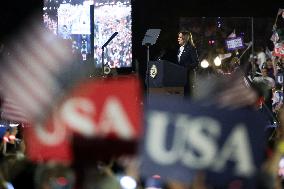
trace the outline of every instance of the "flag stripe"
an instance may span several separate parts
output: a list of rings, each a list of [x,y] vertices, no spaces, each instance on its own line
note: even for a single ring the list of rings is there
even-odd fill
[[[15,60],[8,62],[15,73],[13,73],[17,75],[14,77],[18,77],[19,79],[19,84],[21,84],[25,85],[33,96],[38,100],[46,105],[48,105],[51,100],[51,98],[48,92],[43,84],[38,82],[40,81],[35,77],[33,77],[33,74],[28,71],[26,67],[19,63],[16,65],[14,64],[18,62]]]
[[[39,39],[39,43],[34,43],[32,44],[36,47],[43,46],[41,45],[45,44],[44,49],[44,51],[40,51],[38,48],[34,48],[34,52],[39,55],[43,60],[47,57],[56,59],[56,63],[53,61],[46,61],[42,60],[43,62],[44,63],[50,66],[58,66],[57,69],[52,70],[58,72],[59,68],[61,69],[61,67],[71,63],[70,58],[70,52],[67,47],[66,49],[66,45],[67,44],[63,43],[62,39],[57,38],[55,41],[55,35],[42,31],[45,35],[44,37],[42,33],[40,33],[36,32],[36,37],[40,38]]]
[[[274,31],[270,39],[273,43],[275,43],[279,40],[279,36],[277,32],[275,31]]]
[[[16,104],[17,102],[20,106],[25,107],[25,112],[26,110],[29,115],[34,115],[41,110],[37,101],[34,100],[30,94],[28,94],[28,90],[22,85],[19,84],[19,80],[17,80],[14,78],[12,73],[2,72],[1,75],[1,80],[3,81],[4,91],[7,95],[11,96],[15,101]]]
[[[61,39],[41,28],[41,24],[28,27],[29,31],[22,32],[22,35],[14,37],[14,40],[8,45],[9,49],[8,53],[2,60],[2,66],[0,70],[0,85],[2,88],[3,97],[7,97],[11,100],[12,104],[4,104],[2,114],[5,118],[14,119],[18,121],[28,120],[31,122],[42,120],[50,113],[55,102],[62,97],[63,89],[59,87],[67,84],[63,82],[72,82],[60,78],[62,72],[66,70],[64,69],[71,64],[73,59],[71,49],[65,47],[66,43]]]
[[[18,107],[20,106],[15,105],[12,101],[5,97],[2,106],[2,111],[1,118],[4,119],[12,121],[15,121],[23,123],[28,123],[29,121],[28,117],[24,112],[23,110]]]
[[[52,91],[52,90],[59,91],[57,84],[54,79],[55,76],[48,70],[43,66],[39,64],[38,65],[38,60],[33,56],[28,55],[30,54],[25,53],[24,49],[21,47],[17,46],[17,51],[19,54],[19,58],[20,56],[22,60],[31,71],[36,78],[42,83],[42,85],[46,87],[46,89]]]
[[[33,55],[33,56],[37,61],[41,63],[41,66],[43,66],[50,70],[52,74],[53,73],[57,73],[59,69],[60,65],[58,64],[59,60],[55,56],[55,54],[49,53],[48,49],[40,44],[42,42],[38,41],[32,41],[28,46],[29,49]]]

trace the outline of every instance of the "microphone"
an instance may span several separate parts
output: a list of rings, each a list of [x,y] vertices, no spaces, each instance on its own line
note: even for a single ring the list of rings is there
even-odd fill
[[[163,49],[160,53],[159,57],[158,55],[158,60],[161,60],[161,57],[162,59],[165,54],[167,52],[164,50]]]
[[[119,33],[117,32],[113,33],[112,35],[108,40],[102,47],[102,48],[106,47],[111,40]]]

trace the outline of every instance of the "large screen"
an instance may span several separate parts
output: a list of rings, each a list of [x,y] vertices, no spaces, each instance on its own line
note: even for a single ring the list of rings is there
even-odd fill
[[[104,64],[112,68],[132,67],[132,34],[131,30],[132,26],[132,20],[131,13],[132,9],[130,0],[44,0],[44,25],[55,34],[67,40],[72,40],[72,46],[73,52],[80,55],[84,61],[90,58],[94,58],[94,62],[97,67],[101,67],[102,61],[102,47],[115,32],[119,33],[112,39],[108,45],[104,47]],[[94,57],[90,57],[91,53],[91,25],[93,22],[94,34]],[[93,5],[94,9],[93,21],[91,21],[92,16],[91,13],[90,5]]]
[[[45,26],[51,30],[55,34],[67,40],[72,40],[72,47],[73,53],[81,56],[82,60],[87,60],[87,56],[91,54],[91,47],[90,38],[91,34],[90,25],[90,5],[93,4],[93,1],[85,0],[71,0],[67,1],[63,0],[45,0],[44,5],[44,22]]]
[[[102,47],[115,32],[118,32],[114,39],[104,48],[104,63],[112,68],[131,67],[132,65],[132,35],[131,28],[132,24],[131,9],[131,4],[130,0],[95,0],[94,7],[94,51],[95,63],[99,66],[101,66],[102,58]]]

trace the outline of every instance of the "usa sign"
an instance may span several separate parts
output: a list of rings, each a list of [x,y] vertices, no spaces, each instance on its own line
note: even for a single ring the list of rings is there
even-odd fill
[[[36,161],[46,160],[73,161],[73,153],[71,145],[74,135],[79,135],[85,138],[97,138],[103,140],[111,140],[134,141],[139,140],[141,133],[141,94],[139,80],[134,76],[132,77],[124,77],[112,79],[107,79],[91,80],[83,82],[77,86],[69,94],[65,101],[60,104],[52,116],[45,125],[34,125],[26,129],[25,133],[27,142],[27,152],[30,159]]]
[[[251,182],[255,176],[263,160],[264,144],[264,132],[265,122],[262,118],[261,114],[248,109],[232,110],[223,109],[213,106],[202,106],[201,103],[192,103],[173,98],[165,97],[152,97],[148,106],[145,119],[146,125],[144,136],[140,150],[142,157],[141,171],[143,176],[147,177],[155,174],[159,174],[165,179],[169,179],[178,180],[189,184],[195,176],[196,171],[204,170],[208,176],[207,181],[215,186],[227,184],[234,179],[241,178],[244,183],[251,186]]]

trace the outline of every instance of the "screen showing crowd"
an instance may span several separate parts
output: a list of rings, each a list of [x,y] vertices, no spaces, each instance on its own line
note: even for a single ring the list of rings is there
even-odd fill
[[[67,40],[72,40],[72,46],[73,52],[81,56],[83,61],[89,59],[91,54],[91,16],[90,5],[94,5],[94,62],[97,67],[101,67],[102,57],[102,46],[106,43],[113,33],[118,32],[115,38],[111,40],[109,44],[104,49],[104,64],[109,66],[111,68],[115,68],[132,67],[132,34],[131,30],[132,24],[131,9],[132,9],[130,0],[50,0],[44,0],[44,13],[43,17],[45,26],[55,34]]]

